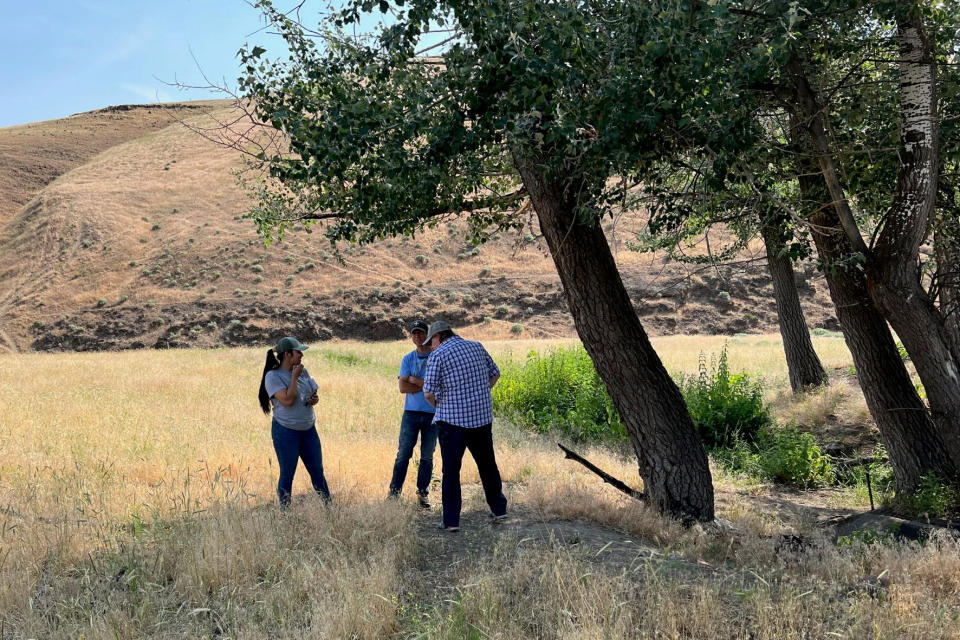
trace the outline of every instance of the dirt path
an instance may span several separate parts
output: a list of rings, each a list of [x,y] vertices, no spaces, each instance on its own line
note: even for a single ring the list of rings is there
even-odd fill
[[[437,527],[440,521],[439,503],[431,511],[418,513],[417,526],[422,553],[405,581],[407,595],[415,602],[441,602],[457,598],[461,586],[470,580],[473,568],[494,562],[510,563],[512,559],[532,550],[567,550],[599,569],[614,575],[626,573],[641,581],[651,574],[666,574],[692,582],[720,580],[730,585],[749,585],[757,579],[754,574],[723,565],[715,566],[689,560],[671,552],[669,548],[599,523],[580,519],[567,519],[539,512],[529,505],[514,502],[510,506],[510,518],[502,524],[492,523],[486,510],[469,510],[462,514],[460,531],[456,533],[441,532]],[[717,495],[718,512],[740,501],[748,501],[752,508],[781,523],[786,536],[806,526],[829,526],[832,522],[862,510],[832,506],[839,501],[834,490],[808,491],[793,491],[781,488],[767,488],[758,495],[747,493],[721,493]],[[480,491],[478,487],[464,487],[466,505],[469,495]]]

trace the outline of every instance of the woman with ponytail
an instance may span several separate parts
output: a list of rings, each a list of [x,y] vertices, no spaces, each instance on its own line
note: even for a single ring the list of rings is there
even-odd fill
[[[268,350],[259,391],[259,402],[264,413],[269,415],[273,410],[272,437],[279,464],[280,475],[277,488],[280,505],[286,506],[290,505],[292,485],[298,462],[301,458],[311,478],[313,489],[326,502],[330,502],[331,496],[323,473],[321,445],[315,425],[314,405],[318,403],[318,385],[309,375],[301,363],[303,354],[308,348],[293,337],[285,337],[279,340],[275,348]]]

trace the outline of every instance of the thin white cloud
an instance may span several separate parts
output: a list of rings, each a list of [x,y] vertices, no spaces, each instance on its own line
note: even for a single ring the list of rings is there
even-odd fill
[[[127,83],[122,83],[122,88],[137,98],[137,102],[149,103],[160,102],[173,102],[174,100],[169,93],[165,91],[152,86]]]
[[[98,58],[99,65],[109,65],[113,63],[127,59],[145,47],[152,37],[151,27],[146,24],[141,24],[135,30],[127,32],[115,42],[108,43],[108,46]]]

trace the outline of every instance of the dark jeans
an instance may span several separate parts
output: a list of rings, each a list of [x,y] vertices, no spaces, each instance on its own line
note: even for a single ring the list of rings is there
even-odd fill
[[[444,526],[459,526],[460,513],[462,504],[460,477],[461,464],[465,451],[469,450],[476,463],[487,502],[493,515],[506,515],[507,500],[502,492],[502,485],[500,473],[496,463],[492,439],[492,425],[488,424],[478,428],[465,428],[438,421],[439,429],[439,438],[442,460],[442,505]]]
[[[272,424],[272,437],[278,460],[280,473],[277,490],[280,503],[285,506],[290,504],[293,479],[297,468],[298,459],[302,459],[305,467],[310,475],[313,488],[327,503],[332,499],[323,472],[321,444],[315,427],[305,431],[294,430],[284,427],[274,420]]]
[[[417,487],[418,493],[424,494],[428,492],[433,470],[433,458],[438,436],[438,426],[432,423],[434,413],[406,410],[403,414],[401,423],[397,456],[395,461],[389,492],[397,494],[401,492],[415,445],[419,435],[420,441],[420,462],[417,477]]]

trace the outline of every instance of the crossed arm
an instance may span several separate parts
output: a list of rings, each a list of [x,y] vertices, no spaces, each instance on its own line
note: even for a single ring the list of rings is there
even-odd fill
[[[399,393],[418,393],[423,389],[424,379],[411,375],[406,376],[399,376],[398,380],[399,384]]]

